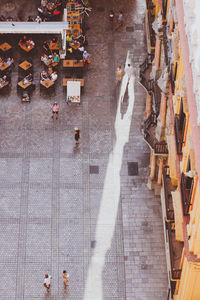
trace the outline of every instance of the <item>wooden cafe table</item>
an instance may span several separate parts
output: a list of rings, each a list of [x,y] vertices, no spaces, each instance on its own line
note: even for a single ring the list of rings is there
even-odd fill
[[[11,45],[5,42],[6,43],[4,43],[0,45],[0,49],[4,52],[5,52],[11,49],[13,47]]]
[[[32,45],[26,46],[25,44],[21,45],[23,44],[19,44],[20,48],[25,51],[28,52],[29,52],[35,47]]]
[[[32,65],[32,64],[26,60],[24,61],[20,64],[19,65],[20,68],[26,71],[33,66]]]
[[[49,79],[45,79],[47,80],[41,80],[40,83],[41,85],[48,89],[49,88],[54,85],[55,82],[54,82]]]
[[[80,78],[63,78],[63,86],[67,86],[67,82],[70,81],[79,81],[80,82],[80,86],[83,87],[84,85],[84,79],[82,78],[78,79]]]
[[[51,41],[49,46],[50,50],[59,50],[59,41],[55,43],[54,43]]]
[[[29,82],[25,84],[24,83],[22,79],[19,83],[18,81],[18,86],[19,86],[24,89],[28,88],[32,83],[33,82]]]
[[[10,83],[7,81],[4,82],[0,82],[0,89],[2,89]]]
[[[73,68],[75,67],[79,67],[79,68],[84,66],[84,64],[83,60],[79,61],[75,60],[63,60],[63,67],[69,67]]]
[[[6,70],[9,66],[6,62],[2,62],[4,63],[0,64],[0,70],[2,71]]]

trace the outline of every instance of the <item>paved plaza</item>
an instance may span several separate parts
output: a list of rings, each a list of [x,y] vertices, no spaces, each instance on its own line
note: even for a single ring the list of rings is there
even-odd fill
[[[91,0],[92,10],[87,21],[88,51],[91,55],[91,66],[84,74],[85,85],[81,100],[81,105],[67,105],[65,101],[66,94],[63,90],[61,71],[54,95],[40,95],[39,78],[41,67],[37,54],[34,58],[34,79],[36,86],[30,103],[22,104],[16,90],[18,53],[14,53],[15,67],[12,73],[12,92],[7,95],[0,95],[0,272],[0,300],[59,300],[63,299],[78,300],[167,300],[167,275],[160,198],[147,188],[147,183],[149,160],[149,149],[143,138],[142,129],[145,106],[145,92],[138,82],[139,65],[144,61],[146,55],[144,26],[145,0],[111,0]],[[116,84],[115,71],[118,65],[129,62],[134,66],[134,76],[127,87],[125,75],[121,85]],[[125,18],[125,25],[117,31],[113,31],[109,28],[108,15],[111,8],[117,11],[122,8]],[[55,99],[60,104],[60,115],[58,120],[51,120],[51,105]],[[51,292],[46,294],[43,284],[45,272],[52,276]],[[81,131],[80,146],[76,148],[72,131],[77,125]],[[69,288],[63,289],[62,270],[67,270],[69,274]]]

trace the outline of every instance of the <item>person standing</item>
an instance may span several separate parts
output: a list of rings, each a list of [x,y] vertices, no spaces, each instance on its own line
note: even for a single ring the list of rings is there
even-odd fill
[[[87,63],[89,65],[91,62],[89,59],[91,56],[86,50],[83,52],[83,59],[84,63]]]
[[[56,115],[56,119],[58,119],[59,110],[59,106],[58,106],[57,102],[54,102],[53,106],[52,104],[52,117],[53,119],[55,114]]]
[[[123,75],[123,70],[121,65],[119,65],[116,70],[116,75],[117,83],[120,83]]]
[[[130,80],[130,79],[133,73],[133,68],[129,63],[125,68],[125,73],[127,74],[128,78],[128,85]]]
[[[110,10],[109,17],[109,21],[111,29],[113,29],[114,21],[114,15],[115,17],[114,12],[113,10]]]
[[[123,25],[123,15],[122,11],[119,11],[117,17],[117,23],[116,30]]]
[[[66,270],[64,270],[62,275],[64,287],[67,287],[68,285],[68,280],[69,276]]]
[[[50,290],[51,285],[51,281],[52,277],[49,275],[47,274],[45,274],[44,284],[43,284],[47,291],[48,293]]]
[[[75,127],[74,130],[74,136],[76,143],[77,146],[79,143],[80,135],[80,131],[78,127]]]

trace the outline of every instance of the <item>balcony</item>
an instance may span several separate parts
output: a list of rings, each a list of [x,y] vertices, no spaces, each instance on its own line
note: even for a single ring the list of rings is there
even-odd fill
[[[157,118],[155,113],[151,112],[151,113],[144,123],[144,138],[145,140],[148,144],[151,149],[153,149],[155,154],[160,155],[167,155],[168,153],[167,143],[163,141],[164,142],[160,142],[156,139],[155,135],[155,131],[157,122]]]
[[[172,197],[171,191],[176,189],[172,186],[170,178],[167,172],[168,172],[169,167],[167,166],[166,165],[163,169],[163,181],[164,193],[165,199],[166,217],[167,221],[171,222],[172,220],[174,223],[174,213]]]
[[[166,22],[162,25],[164,25],[163,28],[163,45],[164,51],[165,63],[167,67],[169,64],[169,46],[168,42],[167,29],[167,24]]]
[[[145,88],[147,92],[151,92],[152,90],[152,86],[153,80],[148,79],[150,76],[151,69],[152,63],[153,55],[148,53],[148,54],[144,62],[139,66],[140,70],[140,82],[144,88]]]
[[[191,202],[193,189],[194,181],[194,179],[187,176],[186,177],[184,173],[182,173],[181,178],[181,182],[180,186],[181,192],[182,203],[183,211],[183,215],[185,216],[189,215],[190,208],[192,204]]]
[[[182,270],[180,266],[181,266],[182,251],[183,251],[184,244],[183,242],[179,242],[175,240],[175,236],[174,223],[168,222],[167,221],[166,226],[167,232],[166,230],[168,244],[169,250],[169,254],[170,268],[169,273],[170,271],[170,284],[171,290],[170,288],[171,297],[172,299],[174,294],[176,286],[176,282],[181,279],[181,274]]]
[[[176,114],[175,116],[174,123],[174,128],[176,144],[177,152],[178,155],[182,154],[182,149],[184,141],[184,135],[186,119],[184,115],[182,122],[180,116]]]
[[[155,33],[152,27],[152,23],[154,22],[155,18],[153,11],[154,7],[155,7],[152,2],[152,0],[146,0],[147,13],[148,23],[148,28],[150,40],[151,48],[154,48],[155,46],[156,40]]]

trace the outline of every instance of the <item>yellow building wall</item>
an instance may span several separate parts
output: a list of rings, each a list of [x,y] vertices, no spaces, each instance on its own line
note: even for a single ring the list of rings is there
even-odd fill
[[[159,0],[154,0],[152,1],[153,5],[155,5],[154,11],[155,15],[156,19],[157,18],[160,11],[161,10]]]
[[[200,300],[200,263],[198,263],[188,262],[187,258],[185,256],[184,260],[180,283],[179,287],[178,294],[175,298],[177,300]]]

